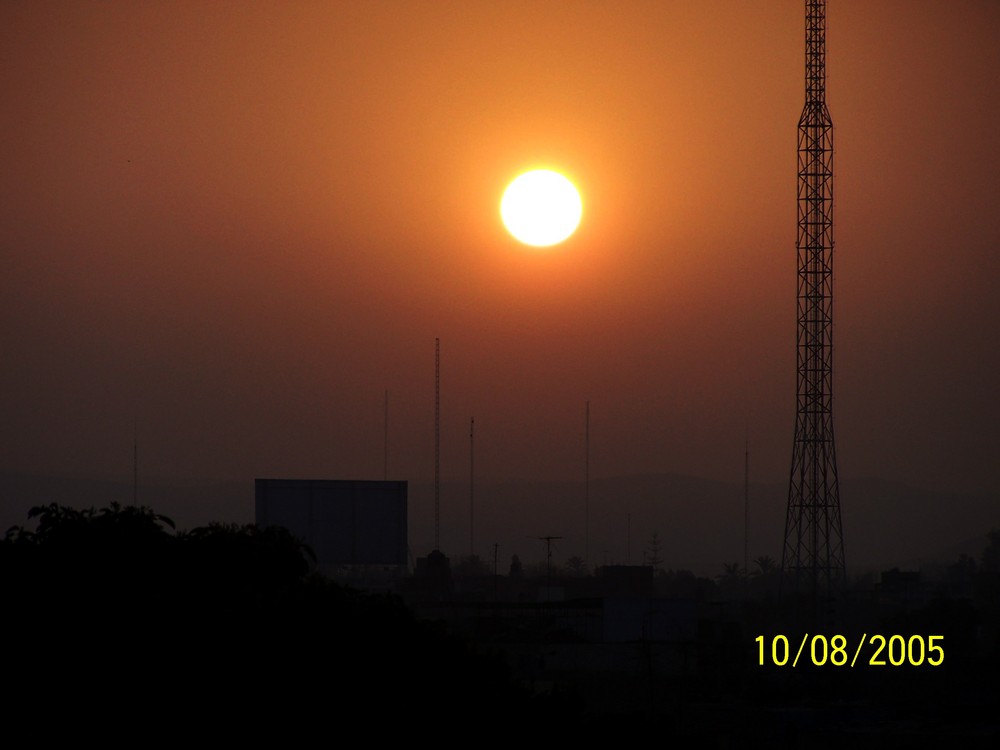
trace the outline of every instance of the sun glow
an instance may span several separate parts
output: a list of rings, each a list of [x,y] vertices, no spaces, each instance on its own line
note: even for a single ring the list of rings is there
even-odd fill
[[[582,214],[582,203],[578,191],[565,176],[550,170],[534,170],[519,175],[505,190],[500,206],[502,221],[509,232],[522,243],[537,247],[545,247],[557,244],[567,239],[578,227]]]

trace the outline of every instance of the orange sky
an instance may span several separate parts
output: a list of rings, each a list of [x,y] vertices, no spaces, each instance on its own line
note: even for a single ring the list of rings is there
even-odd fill
[[[591,400],[592,476],[671,471],[737,481],[742,477],[744,433],[749,432],[756,480],[787,482],[794,416],[796,123],[803,103],[803,9],[800,0],[519,3],[420,2],[32,2],[0,6],[2,116],[0,226],[4,292],[0,301],[0,470],[131,478],[133,419],[138,421],[145,474],[166,477],[382,477],[383,391],[390,392],[390,475],[418,481],[433,476],[433,338],[442,341],[442,473],[466,477],[468,418],[477,418],[477,471],[484,477],[581,478],[584,402]],[[1000,165],[1000,5],[986,0],[830,0],[828,45],[829,102],[836,128],[836,426],[841,476],[879,476],[923,487],[994,491],[1000,444],[996,395]],[[561,168],[577,182],[586,205],[579,234],[553,251],[524,249],[502,230],[497,207],[506,182],[533,165]]]

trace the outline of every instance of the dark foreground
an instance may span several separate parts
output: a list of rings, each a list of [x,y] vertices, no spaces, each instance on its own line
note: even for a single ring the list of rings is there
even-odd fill
[[[854,667],[760,666],[756,635],[786,632],[794,642],[790,615],[765,596],[699,610],[693,629],[674,641],[641,638],[616,648],[592,643],[566,625],[568,607],[526,607],[507,617],[494,607],[475,607],[475,624],[456,626],[455,608],[441,610],[441,617],[418,619],[398,596],[363,594],[311,573],[308,550],[282,529],[213,525],[177,534],[169,521],[147,509],[115,506],[97,511],[79,511],[53,505],[34,509],[31,527],[12,529],[0,546],[0,589],[3,605],[4,726],[13,737],[99,739],[112,743],[171,738],[274,741],[287,745],[389,737],[522,741],[540,731],[555,739],[610,737],[625,742],[649,737],[677,747],[888,747],[946,743],[960,747],[993,747],[998,737],[997,616],[1000,576],[980,577],[975,596],[939,600],[889,618],[860,603],[840,617],[844,634],[857,640],[861,629],[943,635],[947,658],[941,666],[874,666],[863,661]],[[608,663],[592,669],[594,654],[611,654]]]

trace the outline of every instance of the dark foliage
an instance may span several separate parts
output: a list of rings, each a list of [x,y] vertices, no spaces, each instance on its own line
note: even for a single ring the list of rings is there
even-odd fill
[[[101,726],[100,733],[155,726],[164,734],[218,733],[227,737],[292,739],[352,726],[375,732],[460,715],[463,721],[495,721],[498,714],[531,723],[538,707],[510,679],[502,662],[474,654],[467,645],[432,625],[415,620],[397,598],[350,591],[310,572],[308,549],[283,529],[215,525],[175,534],[170,520],[146,508],[120,507],[81,511],[50,505],[30,511],[38,527],[10,529],[0,546],[0,575],[5,613],[5,679],[17,695],[8,715],[44,715],[51,730]]]

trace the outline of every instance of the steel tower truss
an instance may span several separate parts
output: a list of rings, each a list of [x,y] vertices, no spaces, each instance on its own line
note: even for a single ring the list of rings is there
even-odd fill
[[[825,97],[826,75],[825,66],[826,0],[806,0],[805,103],[798,125],[797,334],[797,409],[782,561],[782,592],[810,594],[821,599],[830,597],[843,587],[845,572],[839,491],[832,412],[833,290],[833,127]]]

